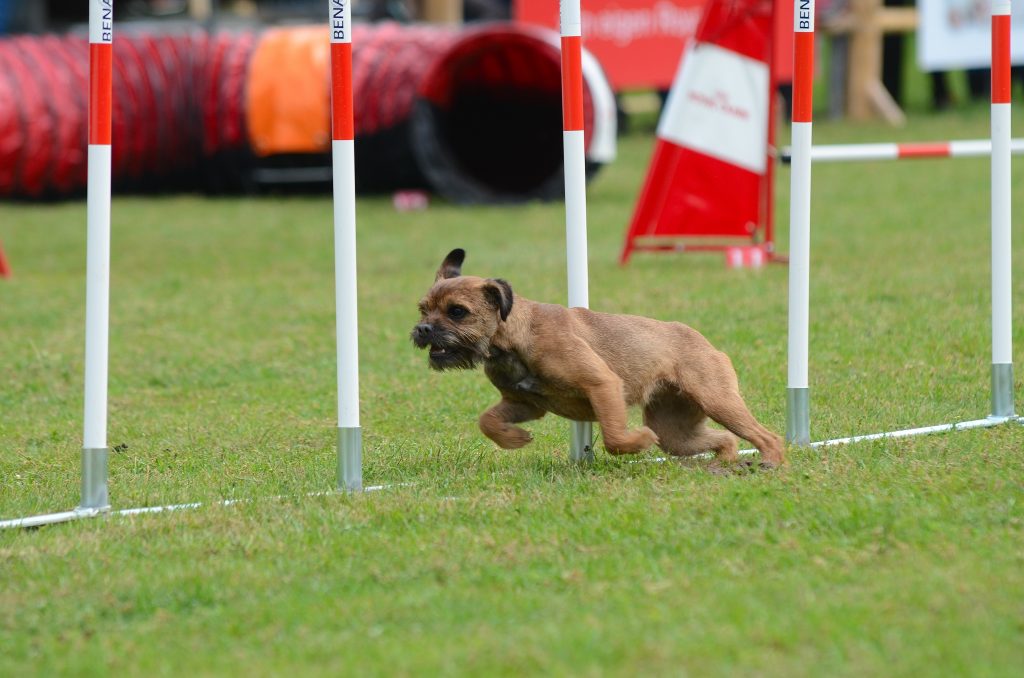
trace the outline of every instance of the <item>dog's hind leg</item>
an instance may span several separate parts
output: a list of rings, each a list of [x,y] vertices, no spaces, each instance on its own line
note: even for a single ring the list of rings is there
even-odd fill
[[[730,432],[708,428],[706,424],[706,415],[693,401],[680,395],[666,392],[654,396],[644,409],[644,423],[658,435],[660,448],[668,454],[675,456],[690,456],[712,451],[720,461],[732,462],[738,459],[736,438]]]
[[[720,353],[720,361],[715,370],[712,379],[701,388],[693,391],[692,396],[697,405],[711,418],[739,437],[752,443],[761,453],[762,465],[768,467],[775,467],[785,463],[782,439],[755,419],[747,407],[740,393],[736,374],[728,357]]]
[[[487,410],[481,415],[478,422],[481,431],[503,449],[518,449],[532,441],[532,435],[524,429],[514,424],[541,418],[546,413],[544,409],[526,402],[504,398],[500,402]]]

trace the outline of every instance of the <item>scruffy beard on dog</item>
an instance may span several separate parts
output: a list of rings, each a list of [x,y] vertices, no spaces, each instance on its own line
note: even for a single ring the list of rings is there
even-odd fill
[[[670,455],[689,456],[711,451],[723,462],[738,461],[736,435],[752,443],[761,452],[762,466],[774,467],[785,463],[782,439],[759,423],[750,413],[739,392],[737,376],[728,357],[713,347],[699,332],[683,324],[535,302],[515,294],[506,280],[461,275],[465,252],[458,248],[449,253],[436,272],[434,283],[419,305],[420,320],[410,335],[416,347],[429,350],[429,365],[434,370],[473,369],[480,364],[502,398],[478,418],[481,431],[503,449],[521,448],[532,440],[529,432],[517,425],[551,413],[573,420],[599,422],[606,449],[613,454],[636,453],[656,445]],[[628,406],[642,407],[644,426],[627,430]],[[726,427],[726,431],[706,426],[709,418]]]

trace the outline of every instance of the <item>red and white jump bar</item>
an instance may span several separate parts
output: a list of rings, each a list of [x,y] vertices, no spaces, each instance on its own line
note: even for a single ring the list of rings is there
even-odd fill
[[[82,469],[80,509],[109,509],[107,427],[109,300],[110,253],[111,175],[113,0],[89,0],[89,59],[87,225],[86,320]]]
[[[560,0],[560,9],[563,127],[568,288],[568,307],[589,307],[588,262],[588,241],[587,237],[583,75],[582,60],[582,28],[580,0]],[[592,460],[592,426],[590,422],[572,422],[570,456],[574,461]]]
[[[352,71],[352,39],[351,0],[328,0],[331,58],[331,93],[334,227],[336,308],[338,432],[338,488],[344,490],[357,491],[362,489],[361,434],[359,418],[358,329],[357,301],[354,124]]]
[[[889,143],[826,145],[812,146],[810,159],[814,162],[845,162],[936,158],[985,157],[991,155],[992,144],[989,139],[979,140],[958,140],[943,142]],[[1024,139],[1012,139],[1009,146],[1011,154],[1024,154]],[[784,164],[790,164],[793,152],[788,147],[781,150],[780,159]]]

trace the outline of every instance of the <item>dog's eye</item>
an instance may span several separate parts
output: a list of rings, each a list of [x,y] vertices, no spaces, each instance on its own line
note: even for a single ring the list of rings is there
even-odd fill
[[[454,306],[448,309],[448,313],[449,317],[455,320],[461,319],[468,315],[468,310],[460,306]]]

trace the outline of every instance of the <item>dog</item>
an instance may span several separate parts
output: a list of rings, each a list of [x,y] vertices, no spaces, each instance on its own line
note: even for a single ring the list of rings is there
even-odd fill
[[[441,263],[431,288],[419,303],[420,319],[410,334],[415,347],[429,350],[429,366],[435,370],[470,369],[482,364],[488,378],[501,394],[501,400],[479,416],[479,429],[502,449],[520,449],[532,440],[531,434],[516,424],[541,418],[548,412],[573,420],[599,422],[606,451],[614,455],[640,452],[656,445],[669,455],[684,457],[712,451],[721,463],[738,462],[736,435],[750,442],[761,452],[761,467],[773,468],[785,463],[783,440],[752,417],[739,391],[737,376],[729,358],[695,330],[684,324],[536,302],[516,295],[506,280],[461,275],[466,251],[455,248]],[[628,406],[642,407],[644,427],[627,429]],[[725,427],[728,431],[707,427],[708,417]]]

